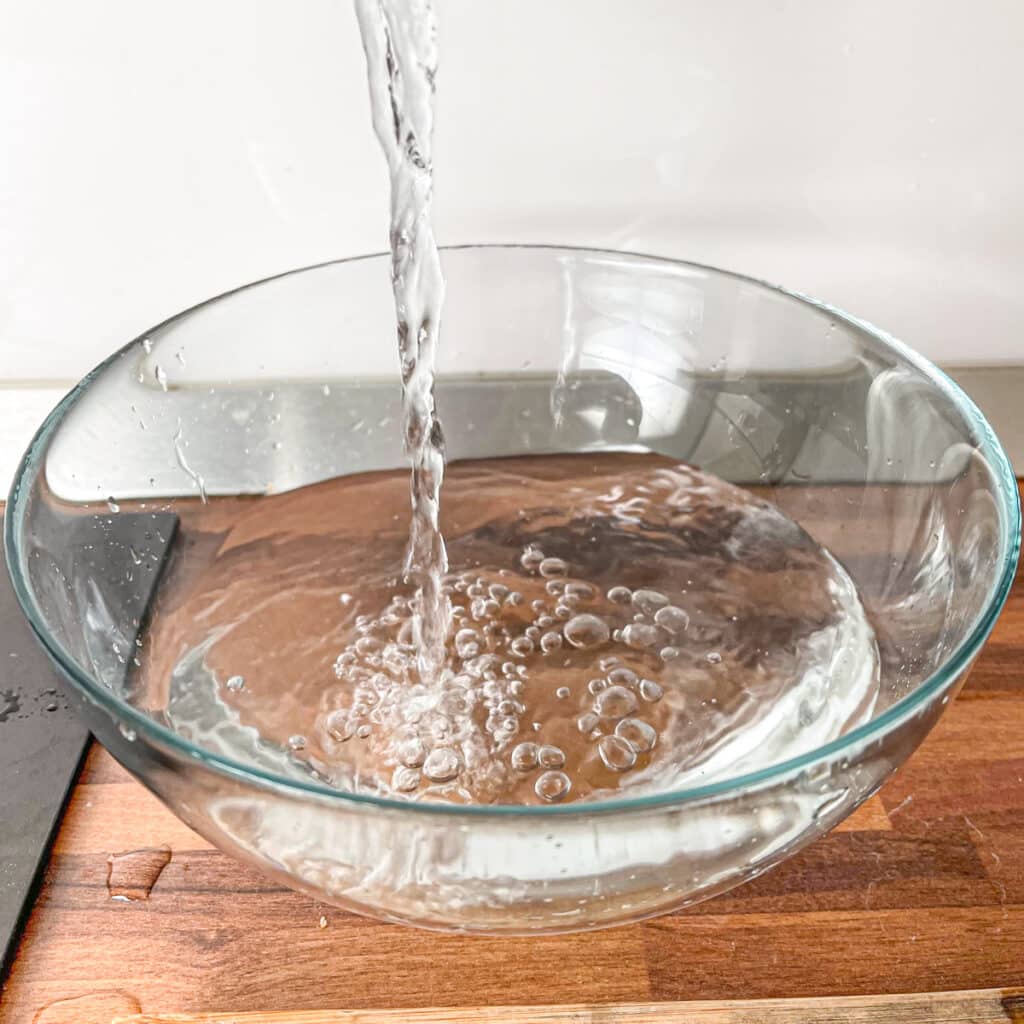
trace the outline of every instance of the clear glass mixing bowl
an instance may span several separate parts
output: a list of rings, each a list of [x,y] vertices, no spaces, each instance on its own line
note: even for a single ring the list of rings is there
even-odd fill
[[[355,795],[196,746],[132,705],[132,662],[154,589],[182,546],[201,562],[247,502],[340,475],[402,466],[392,302],[387,257],[350,260],[296,271],[228,293],[169,320],[109,358],[60,403],[41,428],[17,474],[5,523],[8,559],[19,602],[94,733],[113,754],[192,828],[226,851],[327,902],[379,918],[441,929],[514,933],[587,929],[643,918],[709,897],[759,874],[833,826],[880,786],[920,743],[966,676],[1006,597],[1018,557],[1019,508],[1014,476],[995,437],[971,401],[935,367],[870,326],[829,307],[754,280],[704,267],[627,254],[540,247],[476,247],[443,252],[448,288],[437,394],[452,459],[523,454],[618,451],[653,452],[695,464],[768,497],[838,558],[856,583],[876,631],[881,655],[881,693],[871,720],[826,745],[757,772],[678,792],[592,804],[456,807]],[[354,418],[392,423],[354,450],[348,439]],[[550,395],[560,367],[572,382],[561,417],[552,416]],[[205,523],[207,549],[194,536],[197,516]]]

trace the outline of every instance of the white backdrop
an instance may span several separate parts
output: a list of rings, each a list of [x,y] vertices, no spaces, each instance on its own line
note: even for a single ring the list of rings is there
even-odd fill
[[[440,242],[535,241],[592,244],[676,255],[753,273],[834,302],[885,327],[945,364],[1024,362],[1024,142],[1019,107],[1024,91],[1024,3],[1011,0],[438,0],[442,22],[436,209]],[[0,0],[0,475],[51,397],[116,346],[176,310],[248,280],[294,266],[383,248],[386,211],[384,171],[370,131],[363,62],[350,0],[180,0],[171,6],[147,0]]]

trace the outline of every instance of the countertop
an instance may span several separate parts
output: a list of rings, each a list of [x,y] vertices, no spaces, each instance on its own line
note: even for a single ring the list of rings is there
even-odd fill
[[[477,1009],[431,1016],[429,1020],[495,1020],[480,1007],[566,1005],[565,1020],[654,1019],[612,1009],[612,1004],[716,1001],[991,990],[981,998],[993,1015],[967,1009],[939,1012],[930,996],[912,1014],[901,1001],[855,1016],[840,1007],[867,1005],[856,1000],[785,1018],[764,1012],[712,1017],[716,1020],[1024,1020],[1024,1000],[1010,990],[1024,983],[1024,584],[1019,575],[1004,613],[965,687],[931,735],[901,772],[839,828],[754,882],[694,908],[634,926],[575,936],[496,940],[431,934],[353,917],[279,886],[218,852],[178,821],[99,747],[93,746],[64,818],[39,894],[0,1001],[2,1024],[106,1024],[123,1015],[226,1013],[225,1021],[244,1011],[447,1007]],[[146,900],[112,900],[107,881],[111,855],[166,847],[171,853]],[[152,875],[167,856],[157,852],[133,868]],[[696,1008],[664,1016],[674,1021],[695,1019]],[[272,1019],[282,1022],[328,1020],[287,1014]],[[557,1018],[526,1013],[515,1020]]]

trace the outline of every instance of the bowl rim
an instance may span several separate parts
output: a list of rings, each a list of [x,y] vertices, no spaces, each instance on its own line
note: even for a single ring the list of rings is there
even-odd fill
[[[562,805],[460,805],[406,800],[340,791],[320,783],[281,776],[198,747],[124,701],[86,673],[51,634],[22,570],[16,527],[26,513],[21,485],[32,477],[39,452],[73,406],[101,373],[151,334],[235,294],[278,280],[328,267],[389,258],[382,252],[324,261],[278,273],[238,286],[198,303],[162,321],[112,353],[85,376],[53,408],[34,435],[15,472],[4,516],[4,541],[8,570],[18,603],[38,641],[67,679],[116,721],[129,723],[137,738],[197,761],[217,773],[254,786],[362,809],[385,809],[407,813],[503,819],[569,817],[642,811],[748,791],[832,759],[887,734],[968,669],[988,637],[1006,601],[1016,573],[1021,544],[1021,504],[1017,481],[1006,453],[984,415],[961,387],[929,360],[874,325],[839,308],[764,279],[692,261],[621,250],[554,244],[495,243],[442,246],[440,252],[519,250],[568,253],[643,261],[728,278],[781,295],[845,323],[910,365],[948,397],[975,431],[977,448],[990,463],[999,497],[1005,551],[1001,572],[974,626],[939,668],[879,716],[819,747],[760,769],[697,786],[630,798]]]

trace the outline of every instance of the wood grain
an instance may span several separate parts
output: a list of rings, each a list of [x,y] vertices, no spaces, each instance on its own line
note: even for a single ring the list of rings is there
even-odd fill
[[[0,1005],[2,1024],[108,1024],[112,1020],[305,1024],[347,1021],[711,1021],[1024,1021],[1024,1001],[1009,989],[1024,984],[1024,584],[1019,576],[1005,612],[965,688],[909,764],[844,825],[760,879],[695,908],[635,926],[576,936],[497,940],[428,934],[346,915],[292,892],[224,856],[189,831],[99,748],[93,749],[70,807]],[[146,902],[114,903],[106,892],[107,860],[111,854],[166,844],[173,852]],[[860,997],[909,992],[949,992],[873,1003]],[[330,1007],[361,1007],[362,1015],[300,1016]],[[804,1016],[778,1016],[776,998],[813,1000],[789,1005]],[[413,1007],[450,1007],[426,1017],[412,1014]],[[722,1002],[758,999],[758,1009]],[[282,1017],[239,1016],[257,1011]]]
[[[116,1019],[115,1024],[620,1024],[784,1024],[947,1024],[954,1021],[995,1024],[1024,1020],[1024,990],[990,990],[882,996],[718,1002],[652,1003],[605,1006],[584,1005],[479,1007],[388,1011],[332,1011],[301,1013],[158,1015],[139,1014]]]

